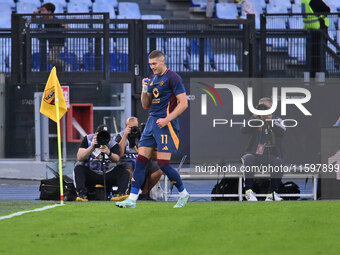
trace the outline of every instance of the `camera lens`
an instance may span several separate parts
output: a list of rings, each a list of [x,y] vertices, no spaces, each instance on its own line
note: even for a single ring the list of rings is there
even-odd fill
[[[106,131],[103,130],[103,131],[98,132],[97,137],[97,141],[99,146],[102,145],[107,145],[110,141],[110,134]]]
[[[137,135],[139,132],[139,128],[137,126],[133,126],[132,128],[131,126],[131,130],[130,134],[133,135]]]

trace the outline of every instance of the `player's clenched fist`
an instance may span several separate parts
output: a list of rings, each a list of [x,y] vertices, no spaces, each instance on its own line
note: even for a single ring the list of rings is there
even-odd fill
[[[150,80],[148,78],[144,78],[142,81],[142,91],[143,93],[147,93],[147,88]]]

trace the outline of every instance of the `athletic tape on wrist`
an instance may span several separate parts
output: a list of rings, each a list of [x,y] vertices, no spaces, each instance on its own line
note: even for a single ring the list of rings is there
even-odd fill
[[[143,93],[147,93],[147,90],[148,86],[147,85],[143,85],[142,87],[142,91]]]

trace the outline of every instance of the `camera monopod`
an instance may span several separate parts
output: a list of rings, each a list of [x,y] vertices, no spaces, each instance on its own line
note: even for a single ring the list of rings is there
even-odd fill
[[[100,146],[109,144],[110,140],[110,134],[105,130],[101,131],[97,134],[97,141]],[[106,165],[105,158],[105,153],[102,152],[101,155],[102,156],[101,161],[101,169],[103,173],[104,193],[104,201],[108,200],[107,199],[106,194],[106,176],[105,163]]]
[[[105,159],[105,153],[102,152],[101,155],[102,156],[101,161],[101,169],[103,173],[103,177],[104,191],[104,201],[108,200],[107,199],[106,192],[106,177],[105,162],[106,164]]]

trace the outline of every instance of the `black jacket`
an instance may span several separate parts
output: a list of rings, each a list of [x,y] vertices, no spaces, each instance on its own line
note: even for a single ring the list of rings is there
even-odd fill
[[[271,154],[278,156],[282,158],[282,138],[285,133],[286,129],[285,127],[281,125],[280,121],[274,121],[272,126],[272,122],[268,122],[261,128],[256,127],[252,127],[248,125],[248,121],[255,118],[252,116],[247,120],[246,125],[241,127],[241,133],[246,134],[250,134],[250,138],[245,150],[246,154],[247,153],[255,154],[257,147],[259,143],[267,143],[267,145],[269,140],[276,146],[270,150]],[[273,119],[280,119],[277,117],[273,116]],[[252,125],[258,125],[258,123],[252,123]]]

